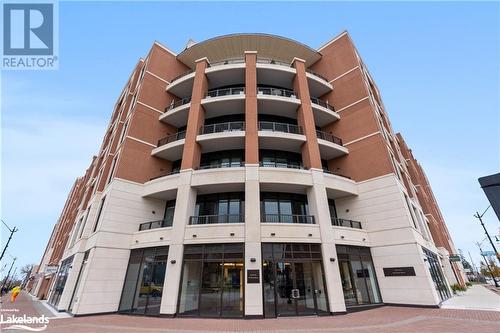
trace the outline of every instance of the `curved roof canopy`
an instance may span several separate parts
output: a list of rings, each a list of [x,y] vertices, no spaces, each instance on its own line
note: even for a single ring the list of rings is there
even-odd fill
[[[279,36],[266,34],[232,34],[212,38],[189,46],[177,55],[177,59],[189,67],[194,69],[196,60],[206,57],[211,62],[217,62],[229,59],[238,58],[242,58],[245,51],[257,51],[258,56],[262,58],[267,58],[291,63],[294,58],[300,58],[306,61],[306,67],[310,66],[321,58],[321,54],[308,46],[290,39]]]

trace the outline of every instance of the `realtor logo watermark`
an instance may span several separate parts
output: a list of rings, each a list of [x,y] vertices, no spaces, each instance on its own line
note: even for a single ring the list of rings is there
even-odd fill
[[[42,69],[49,70],[58,68],[58,9],[57,2],[52,2],[48,1],[38,2],[36,0],[28,2],[12,1],[3,3],[2,14],[3,20],[2,29],[3,43],[1,68],[15,70],[38,70]]]

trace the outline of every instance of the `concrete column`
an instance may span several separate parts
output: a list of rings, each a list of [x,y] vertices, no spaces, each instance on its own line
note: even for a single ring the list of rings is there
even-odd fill
[[[260,238],[261,234],[260,201],[259,174],[259,170],[258,165],[246,165],[245,194],[245,316],[263,316],[262,283],[262,269],[261,246]],[[250,269],[254,270],[257,269],[260,271],[260,283],[248,283],[246,277],[246,271]],[[252,262],[253,258],[256,261]]]
[[[305,61],[294,57],[293,64],[296,70],[296,75],[294,81],[294,89],[299,96],[301,104],[297,112],[297,119],[298,123],[302,128],[307,140],[301,147],[304,166],[307,168],[313,168],[322,169],[320,153],[317,138],[314,117],[312,109],[309,90],[305,68]]]
[[[246,62],[245,71],[245,163],[254,164],[259,164],[258,132],[258,121],[257,98],[257,78],[256,65],[257,53],[254,51],[245,51],[245,64]]]
[[[315,216],[315,222],[320,226],[320,230],[322,245],[322,250],[323,262],[325,273],[326,286],[328,294],[329,307],[331,312],[344,312],[346,311],[338,261],[335,245],[328,204],[328,199],[324,182],[324,175],[322,171],[318,170],[312,170],[313,186],[308,189],[307,194],[310,213]],[[336,259],[332,262],[330,258]]]
[[[196,202],[196,197],[197,193],[195,189],[190,186],[192,173],[190,170],[181,171],[179,184],[177,192],[175,212],[173,220],[171,245],[169,247],[169,251],[161,305],[160,314],[174,315],[176,313],[180,282],[183,263],[183,245],[185,229],[188,224],[189,217],[193,214]],[[175,259],[175,263],[171,262]]]
[[[195,169],[199,166],[201,154],[201,146],[195,141],[204,122],[204,110],[201,104],[201,102],[208,88],[208,81],[205,74],[205,70],[208,66],[208,62],[206,58],[203,58],[196,61],[196,70],[194,79],[187,125],[181,168],[182,170],[189,169]]]

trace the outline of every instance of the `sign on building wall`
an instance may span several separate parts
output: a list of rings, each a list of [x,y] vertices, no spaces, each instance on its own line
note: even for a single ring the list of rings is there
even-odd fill
[[[49,274],[56,273],[58,270],[58,266],[46,266],[44,272],[46,273],[44,274]]]
[[[260,283],[260,270],[258,269],[251,269],[247,270],[247,283]]]
[[[386,276],[416,276],[415,272],[414,267],[391,267],[389,268],[383,268],[384,274]]]
[[[458,255],[450,255],[449,258],[450,261],[453,262],[460,262],[461,260],[460,256]]]

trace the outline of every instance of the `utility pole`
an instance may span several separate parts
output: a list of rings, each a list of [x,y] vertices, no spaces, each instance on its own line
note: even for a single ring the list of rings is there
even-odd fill
[[[498,288],[499,286],[494,275],[492,270],[486,257],[486,256],[483,255],[483,252],[481,248],[481,244],[478,242],[476,242],[476,245],[479,247],[480,253],[484,260],[492,278],[494,282],[495,286],[496,287]]]
[[[12,229],[10,229],[8,225],[2,220],[0,218],[0,220],[7,228],[10,232],[10,235],[4,248],[1,255],[0,256],[0,262],[3,259],[5,252],[9,244],[9,243],[13,236],[13,234],[19,230],[15,227]]]
[[[470,251],[468,251],[468,254],[471,261],[472,269],[473,267],[473,272],[477,279],[478,277],[479,279],[477,267],[475,265],[472,259],[472,257],[470,253]]]
[[[500,264],[500,256],[496,249],[496,248],[485,226],[482,220],[482,218],[486,212],[491,206],[491,205],[480,215],[477,211],[474,217],[478,218],[491,245],[494,251],[496,259],[497,259]]]
[[[0,289],[3,289],[6,283],[12,269],[16,260],[17,260],[17,258],[13,258],[13,261],[9,270],[6,277],[5,278],[2,284],[2,288]]]

